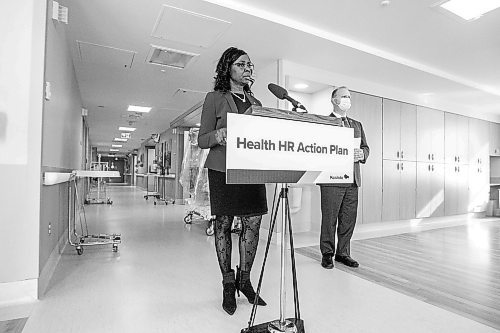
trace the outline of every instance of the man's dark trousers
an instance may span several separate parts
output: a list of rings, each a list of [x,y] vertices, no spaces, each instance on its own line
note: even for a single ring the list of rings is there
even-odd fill
[[[354,184],[344,186],[326,186],[320,185],[321,195],[321,204],[322,220],[320,240],[320,248],[322,255],[332,255],[336,254],[342,256],[350,255],[350,242],[354,229],[357,217],[358,195],[358,187]],[[338,242],[335,250],[335,237],[337,227]]]

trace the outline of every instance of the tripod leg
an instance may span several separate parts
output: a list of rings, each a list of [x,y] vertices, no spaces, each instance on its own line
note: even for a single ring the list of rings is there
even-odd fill
[[[295,319],[300,319],[300,313],[299,300],[297,280],[295,259],[294,250],[293,235],[292,224],[290,214],[290,209],[289,205],[288,196],[285,198],[286,212],[287,210],[289,233],[290,241],[291,263],[292,270],[293,286],[294,295],[295,315]]]
[[[253,304],[250,318],[248,324],[248,330],[253,324],[255,319],[257,306],[257,301],[259,297],[260,293],[261,286],[262,284],[264,271],[267,260],[269,250],[276,221],[280,203],[281,199],[281,193],[275,208],[273,203],[273,207],[271,212],[272,216],[270,223],[270,225],[267,242],[262,266],[256,292],[256,296],[254,300],[254,304]],[[276,191],[275,196],[276,198]]]

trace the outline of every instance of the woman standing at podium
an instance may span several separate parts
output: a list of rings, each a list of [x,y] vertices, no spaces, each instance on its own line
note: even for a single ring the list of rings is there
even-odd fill
[[[268,213],[265,184],[226,184],[226,143],[227,113],[244,113],[249,106],[262,104],[253,96],[250,87],[253,82],[252,77],[254,66],[246,52],[230,46],[222,55],[217,63],[214,90],[206,95],[202,111],[198,142],[199,147],[203,149],[210,148],[205,165],[208,170],[210,197],[211,214],[215,216],[215,244],[217,256],[222,275],[223,293],[222,307],[230,316],[236,311],[236,302],[235,293],[241,291],[247,298],[249,302],[253,304],[256,295],[250,280],[250,273],[257,250],[262,215]],[[241,218],[242,228],[239,239],[239,267],[237,266],[236,276],[231,264],[232,243],[231,232],[232,220],[236,216]],[[259,296],[257,305],[267,305]]]

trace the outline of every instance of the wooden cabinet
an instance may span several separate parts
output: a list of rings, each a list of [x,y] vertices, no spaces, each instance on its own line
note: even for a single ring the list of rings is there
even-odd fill
[[[392,100],[384,99],[383,102],[383,158],[390,160],[401,160],[416,161],[416,106],[411,104],[404,103]]]
[[[444,131],[445,149],[445,163],[462,164],[469,164],[468,149],[469,123],[467,117],[449,113],[445,113]]]
[[[416,162],[410,161],[403,161],[383,160],[383,199],[382,220],[386,221],[410,219],[415,218],[416,183]]]
[[[416,217],[418,218],[444,216],[444,164],[438,163],[417,162],[417,168],[416,205]]]
[[[485,121],[471,118],[469,121],[469,194],[468,211],[471,212],[484,211],[489,198],[489,177],[490,173],[489,168],[489,124]]]
[[[358,192],[360,197],[359,204],[358,223],[367,223],[380,222],[382,218],[382,98],[355,92],[351,92],[351,99],[352,107],[348,112],[348,116],[361,122],[365,133],[367,142],[370,149],[370,155],[365,164],[361,164],[362,185]]]
[[[494,156],[500,156],[500,124],[491,122],[489,124],[489,155]]]
[[[417,161],[435,163],[444,163],[444,112],[423,107],[417,106]]]
[[[445,215],[466,214],[468,210],[469,188],[469,166],[466,164],[460,164],[450,163],[445,165],[445,190],[444,194],[445,208]]]

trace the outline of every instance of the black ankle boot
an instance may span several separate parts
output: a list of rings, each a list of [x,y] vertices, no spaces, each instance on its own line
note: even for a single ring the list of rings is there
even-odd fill
[[[235,295],[236,291],[236,287],[234,269],[229,272],[223,274],[223,299],[222,306],[225,311],[230,315],[234,314],[237,307]]]
[[[254,299],[255,301],[256,294],[252,285],[250,281],[250,272],[242,271],[237,265],[236,280],[236,290],[239,298],[240,294],[240,290],[242,292],[249,302],[249,303],[254,304]],[[257,305],[264,306],[268,304],[259,296],[257,301]]]

